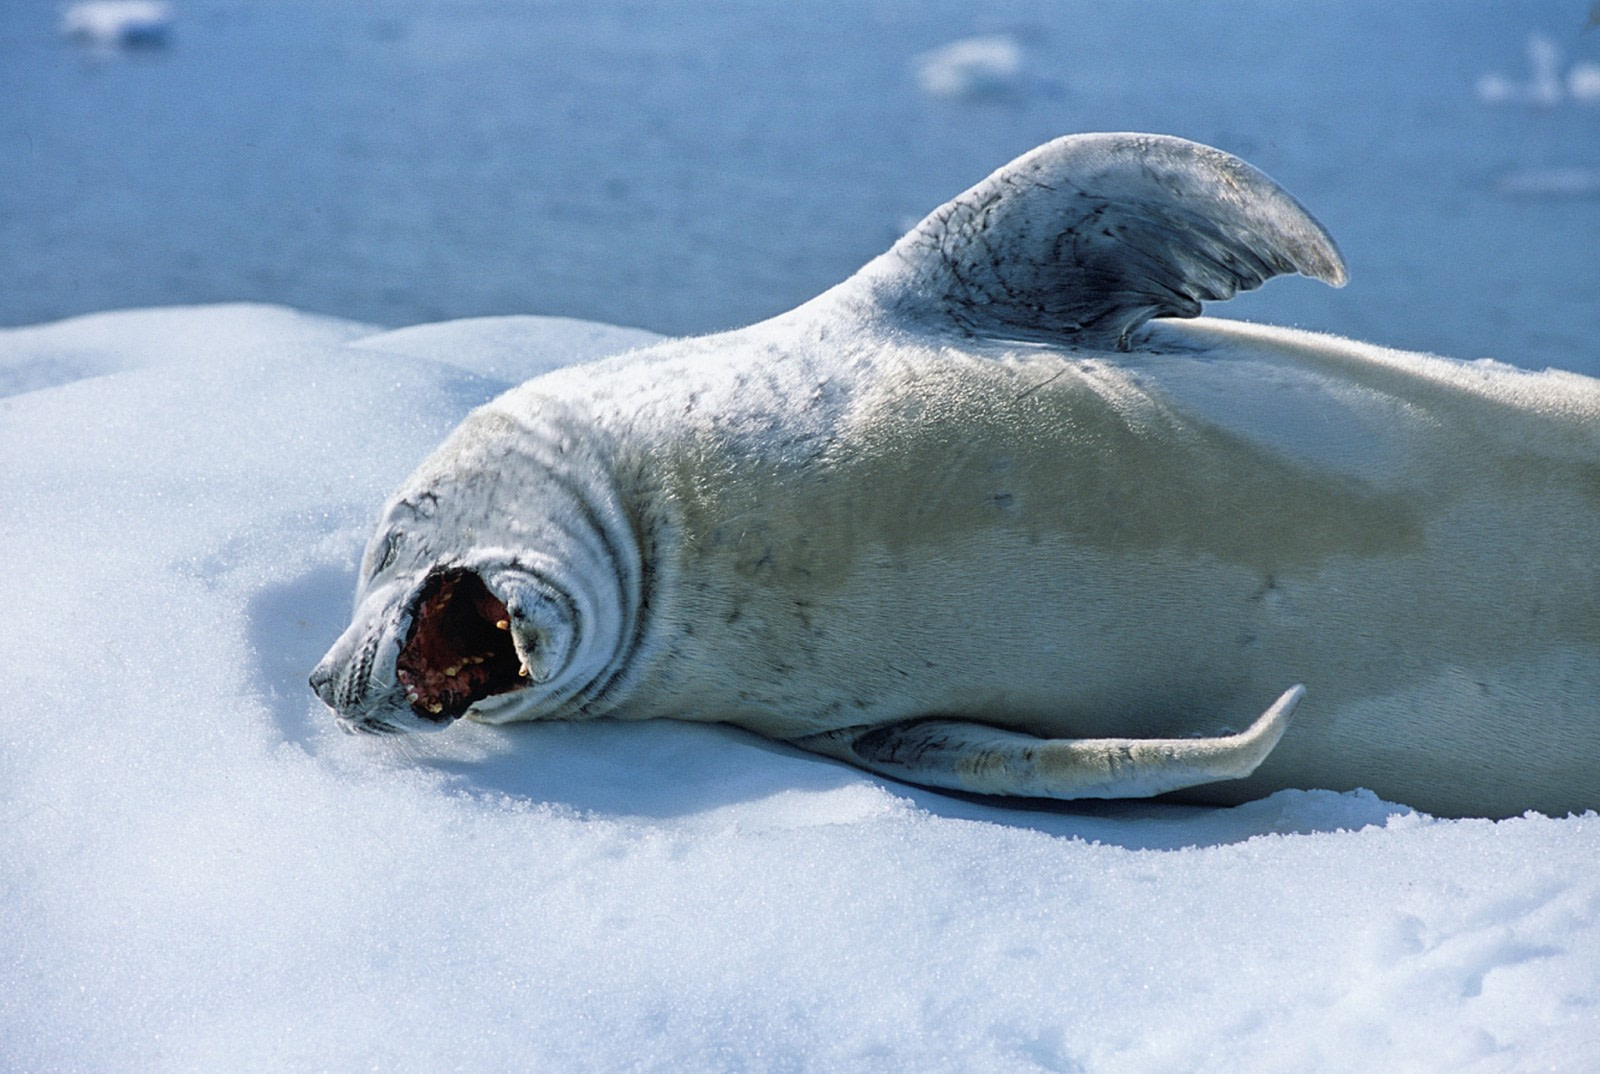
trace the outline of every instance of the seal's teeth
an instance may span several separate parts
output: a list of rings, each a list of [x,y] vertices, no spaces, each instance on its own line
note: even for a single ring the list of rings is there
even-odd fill
[[[419,701],[419,694],[414,690],[408,690],[405,696],[408,702],[414,704]]]
[[[449,667],[444,670],[444,675],[447,677],[454,677],[458,675],[461,669],[461,665],[457,664]]]
[[[467,663],[474,665],[480,665],[486,662],[487,657],[480,655],[475,655],[467,658]]]
[[[503,631],[509,631],[510,627],[509,619],[500,619],[495,622],[496,628]]]
[[[519,667],[519,676],[525,678],[530,677],[531,674],[529,668],[524,664]]]
[[[443,712],[443,704],[438,702],[433,702],[426,706],[427,710],[432,714],[437,715]]]

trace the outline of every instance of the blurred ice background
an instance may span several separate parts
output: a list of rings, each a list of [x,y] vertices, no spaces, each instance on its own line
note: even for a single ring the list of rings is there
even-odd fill
[[[1462,0],[1450,4],[1218,2],[871,0],[672,3],[637,0],[185,0],[171,7],[167,47],[114,56],[66,41],[49,4],[9,3],[0,19],[0,324],[23,324],[108,308],[235,300],[267,301],[394,326],[480,314],[539,313],[588,318],[675,334],[736,326],[789,308],[851,272],[928,210],[1034,144],[1069,131],[1131,129],[1178,134],[1236,152],[1280,180],[1327,225],[1346,251],[1354,282],[1342,293],[1293,280],[1232,304],[1225,315],[1290,323],[1451,355],[1592,369],[1600,308],[1600,33],[1588,29],[1588,0]]]

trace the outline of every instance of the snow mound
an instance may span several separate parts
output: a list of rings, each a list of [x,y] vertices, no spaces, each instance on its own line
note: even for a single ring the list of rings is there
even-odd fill
[[[280,309],[240,306],[123,312],[0,333],[0,366],[14,391],[0,399],[7,616],[0,617],[0,818],[0,1041],[8,1070],[568,1070],[1269,1071],[1587,1069],[1600,1062],[1594,1027],[1600,1000],[1600,819],[1436,820],[1360,792],[1290,791],[1228,811],[1133,803],[1035,807],[952,798],[888,782],[727,729],[667,723],[476,727],[398,742],[341,736],[305,686],[305,674],[345,622],[360,549],[383,496],[461,417],[518,373],[644,341],[644,333],[545,319],[492,319],[384,332]]]
[[[267,305],[240,303],[211,306],[95,313],[40,326],[0,328],[0,397],[120,371],[162,365],[213,364],[257,347],[289,347],[311,343],[340,344],[380,331],[372,325]]]
[[[373,335],[357,342],[355,346],[449,363],[477,373],[515,383],[561,367],[651,344],[662,337],[642,329],[625,328],[566,318],[541,316],[498,316],[419,325]]]

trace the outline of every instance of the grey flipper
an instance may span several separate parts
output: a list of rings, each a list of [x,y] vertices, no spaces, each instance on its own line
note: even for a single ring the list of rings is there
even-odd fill
[[[1300,204],[1268,176],[1225,152],[1182,139],[1150,134],[1109,133],[1063,136],[1024,155],[935,211],[859,275],[881,306],[923,324],[943,320],[974,335],[1128,350],[1130,333],[1153,317],[1197,317],[1202,301],[1227,299],[1281,273],[1297,272],[1341,287],[1348,276],[1334,241]]]
[[[978,793],[1070,799],[1144,797],[1250,775],[1273,749],[1286,729],[1305,688],[1291,687],[1247,730],[1234,735],[1205,738],[1161,739],[1046,739],[966,721],[931,719],[874,728],[853,728],[796,739],[793,744],[909,783]]]

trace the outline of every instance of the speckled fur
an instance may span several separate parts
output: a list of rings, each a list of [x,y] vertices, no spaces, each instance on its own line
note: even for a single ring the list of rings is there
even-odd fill
[[[472,712],[479,719],[624,717],[724,721],[908,778],[956,732],[1122,741],[1101,760],[1138,756],[1136,740],[1230,735],[1296,682],[1309,691],[1293,725],[1252,776],[1192,787],[1190,798],[1233,803],[1282,787],[1361,787],[1438,813],[1499,815],[1600,808],[1600,382],[1434,358],[1294,331],[1210,320],[1144,325],[1295,269],[1342,283],[1338,253],[1305,212],[1248,166],[1143,135],[1044,146],[942,209],[855,277],[793,312],[735,333],[678,341],[533,380],[477,411],[397,495],[374,542],[354,625],[319,673],[334,684],[351,653],[369,652],[374,631],[389,639],[368,671],[363,715],[394,704],[391,651],[417,580],[444,565],[527,569],[572,594],[585,636],[565,678]],[[973,789],[1048,794],[973,745],[966,766],[984,777]],[[898,740],[884,731],[937,718],[941,731]],[[1089,218],[1099,227],[1090,254],[1081,235]]]

